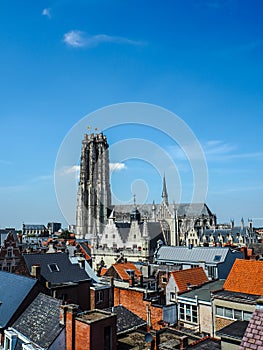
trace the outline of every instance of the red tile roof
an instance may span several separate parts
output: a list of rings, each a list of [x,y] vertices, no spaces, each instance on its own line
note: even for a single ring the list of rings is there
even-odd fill
[[[230,291],[258,295],[263,295],[263,261],[249,260],[236,259],[224,284],[223,288]]]
[[[202,267],[195,267],[197,268],[193,268],[177,271],[171,272],[170,275],[172,275],[176,283],[180,293],[188,290],[189,285],[194,286],[201,285],[207,282],[208,282],[208,278],[204,271]]]
[[[102,277],[108,270],[108,268],[104,267],[102,267],[100,274]]]
[[[112,265],[113,267],[116,271],[122,280],[127,281],[131,278],[130,277],[128,273],[125,271],[130,270],[134,270],[135,278],[137,278],[141,276],[142,274],[138,268],[132,263],[116,263]]]

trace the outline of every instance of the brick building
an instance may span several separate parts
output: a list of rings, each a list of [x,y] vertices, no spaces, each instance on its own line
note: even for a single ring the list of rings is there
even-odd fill
[[[79,313],[76,305],[72,304],[61,307],[61,324],[66,325],[66,350],[96,350],[100,349],[107,350],[117,350],[117,326],[116,315],[102,310],[93,310]]]

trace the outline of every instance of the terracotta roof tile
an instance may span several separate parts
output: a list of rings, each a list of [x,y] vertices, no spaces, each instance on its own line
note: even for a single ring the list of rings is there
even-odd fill
[[[224,284],[224,289],[235,292],[239,292],[249,294],[259,295],[263,295],[263,261],[249,260],[236,259],[228,276]]]
[[[108,268],[104,267],[102,267],[100,274],[102,277],[108,270]]]
[[[134,270],[135,272],[135,278],[137,278],[141,276],[142,274],[138,268],[132,263],[117,263],[112,265],[113,267],[116,271],[122,280],[129,280],[130,278],[129,274],[125,271],[130,270]]]
[[[205,273],[202,267],[195,267],[197,268],[193,268],[177,271],[172,272],[169,274],[174,276],[173,277],[176,283],[180,293],[188,290],[189,285],[195,286],[204,284],[204,283],[208,282],[208,278]]]

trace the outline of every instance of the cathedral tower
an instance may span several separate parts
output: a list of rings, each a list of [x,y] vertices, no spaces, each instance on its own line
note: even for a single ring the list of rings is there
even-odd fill
[[[101,234],[104,226],[107,222],[107,213],[111,203],[111,196],[109,180],[109,159],[107,138],[101,133],[93,135],[95,134],[85,134],[82,144],[79,185],[78,190],[76,220],[76,230],[77,238],[95,238],[99,234]]]

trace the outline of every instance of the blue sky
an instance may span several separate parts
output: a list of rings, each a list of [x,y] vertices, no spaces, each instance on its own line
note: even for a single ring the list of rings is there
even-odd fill
[[[160,106],[176,114],[186,123],[202,146],[206,156],[209,180],[206,202],[222,223],[234,218],[237,223],[243,217],[261,218],[263,197],[263,146],[262,130],[263,104],[263,8],[261,0],[186,0],[156,1],[44,0],[0,1],[0,41],[1,45],[0,66],[0,121],[1,125],[0,152],[1,179],[0,188],[0,227],[13,226],[20,229],[23,223],[46,223],[50,221],[61,221],[66,224],[56,200],[53,175],[58,151],[63,139],[83,117],[105,106],[127,102],[140,102]],[[140,190],[130,189],[130,184],[138,179],[146,185],[147,201],[160,201],[161,187],[161,174],[166,172],[170,201],[178,199],[178,182],[167,169],[150,167],[146,161],[118,159],[117,149],[111,155],[111,162],[124,164],[112,176],[112,189],[121,200],[128,201],[132,198],[132,193]],[[183,201],[190,201],[191,176],[189,164],[181,158],[177,147],[160,133],[156,134],[153,130],[122,126],[120,116],[119,125],[109,130],[107,134],[110,145],[120,141],[138,137],[152,141],[170,153],[177,163]],[[254,220],[254,225],[263,225],[263,221]]]

